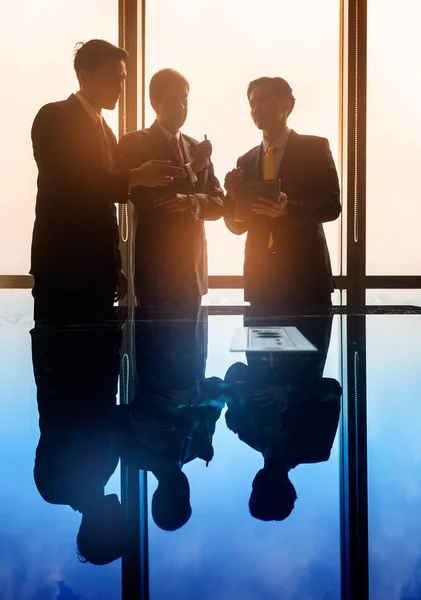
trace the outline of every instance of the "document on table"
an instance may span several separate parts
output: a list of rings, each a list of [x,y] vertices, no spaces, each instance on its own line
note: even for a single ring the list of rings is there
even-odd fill
[[[247,327],[245,328],[239,328],[235,330],[230,349],[231,352],[311,352],[317,351],[317,348],[307,340],[303,334],[295,327]]]

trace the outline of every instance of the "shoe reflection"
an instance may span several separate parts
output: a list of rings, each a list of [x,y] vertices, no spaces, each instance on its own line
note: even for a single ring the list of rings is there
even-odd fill
[[[249,501],[250,514],[255,518],[264,521],[282,521],[290,515],[295,505],[297,494],[288,473],[300,464],[321,462],[329,459],[339,420],[342,388],[337,380],[323,377],[331,333],[332,316],[293,318],[279,321],[248,320],[245,325],[295,326],[318,348],[316,353],[246,353],[247,364],[238,362],[232,365],[226,373],[225,379],[227,407],[226,425],[246,444],[263,455],[264,462],[263,467],[255,476]]]

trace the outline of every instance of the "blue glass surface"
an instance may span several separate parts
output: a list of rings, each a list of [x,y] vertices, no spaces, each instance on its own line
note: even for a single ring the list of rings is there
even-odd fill
[[[204,315],[199,328],[196,322],[155,324],[128,320],[125,326],[121,345],[114,350],[129,357],[130,397],[134,400],[128,421],[117,394],[110,388],[113,448],[119,461],[104,477],[100,495],[116,495],[126,511],[128,502],[135,515],[147,520],[148,544],[137,529],[129,534],[139,546],[139,555],[124,550],[123,557],[101,566],[78,562],[76,538],[82,519],[84,487],[81,483],[73,500],[55,503],[34,479],[34,465],[40,437],[39,416],[31,350],[31,299],[28,290],[0,290],[0,469],[3,477],[0,492],[0,600],[118,600],[134,581],[147,581],[151,600],[178,599],[223,600],[227,598],[301,600],[336,600],[342,598],[347,538],[341,534],[345,525],[341,511],[341,468],[347,467],[340,443],[341,420],[335,427],[327,449],[313,459],[288,462],[289,477],[298,495],[290,516],[266,522],[250,513],[249,501],[256,475],[269,460],[279,460],[277,436],[253,439],[244,428],[236,406],[249,408],[264,378],[259,381],[249,374],[275,372],[279,365],[273,357],[264,362],[264,371],[252,371],[250,356],[228,350],[235,329],[248,323],[242,315]],[[418,600],[421,596],[420,562],[421,550],[421,447],[418,418],[421,383],[421,315],[413,314],[366,315],[368,519],[369,594],[373,600]],[[107,357],[107,340],[101,328],[90,338],[83,328],[71,340],[80,346],[80,360],[76,368],[71,352],[70,369],[62,371],[62,390],[78,390],[73,403],[95,404],[95,390],[114,380]],[[342,379],[341,362],[347,354],[347,315],[334,315],[328,353],[323,362],[323,379],[339,381],[345,393],[344,403],[350,382]],[[129,469],[136,480],[141,470],[148,470],[147,504],[121,494],[121,475]],[[153,506],[153,498],[167,465],[185,474],[178,497],[171,486],[164,488],[161,518]],[[311,362],[285,362],[281,377],[313,381],[317,370]],[[191,513],[182,514],[174,532],[164,530],[162,518],[188,496]],[[68,345],[54,342],[46,354],[58,360]],[[197,339],[207,347],[206,368],[197,376],[203,365]],[[307,420],[317,429],[317,415],[309,411]],[[281,407],[278,381],[270,383]],[[232,370],[232,364],[240,362],[250,371]],[[104,359],[103,370],[96,371],[101,355]],[[45,388],[40,401],[49,403]],[[45,370],[47,381],[59,363],[51,370]],[[300,442],[310,434],[307,427]],[[253,409],[256,422],[262,417]]]
[[[421,380],[421,315],[367,316],[367,388],[368,482],[370,597],[374,600],[415,600],[421,597],[421,443],[420,428],[421,406],[420,402]]]
[[[187,600],[198,598],[205,600],[217,598],[276,599],[308,598],[336,600],[340,598],[340,557],[338,436],[336,438],[328,461],[297,466],[290,475],[299,496],[291,516],[282,522],[264,522],[250,516],[248,504],[253,479],[263,464],[263,456],[244,443],[225,425],[225,409],[217,422],[213,442],[215,454],[207,469],[203,461],[195,460],[185,465],[184,470],[190,482],[192,515],[188,523],[176,531],[170,532],[164,531],[155,525],[150,509],[151,499],[157,487],[156,477],[148,475],[149,500],[149,548],[150,594],[152,599],[179,598]],[[224,378],[227,369],[236,361],[246,361],[245,353],[233,354],[228,350],[235,328],[243,326],[243,316],[210,316],[209,321],[209,347],[206,375]],[[339,378],[340,338],[340,317],[335,317],[329,353],[324,373],[325,377]]]
[[[31,355],[30,329],[34,326],[31,319],[29,291],[25,290],[2,291],[0,298],[1,313],[3,318],[0,328],[0,457],[1,486],[0,499],[0,600],[72,600],[121,599],[121,573],[120,560],[102,567],[79,563],[76,553],[76,537],[82,516],[67,506],[46,503],[37,491],[33,476],[35,453],[39,439],[37,402]],[[107,493],[120,493],[119,468],[107,484]]]

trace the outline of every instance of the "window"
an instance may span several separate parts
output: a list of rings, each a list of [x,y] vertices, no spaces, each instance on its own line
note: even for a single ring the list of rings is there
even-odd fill
[[[249,81],[263,75],[284,77],[291,85],[298,100],[290,121],[291,127],[299,132],[324,136],[329,139],[336,162],[338,154],[339,64],[339,2],[335,0],[297,0],[290,2],[275,0],[265,0],[259,4],[259,11],[252,0],[181,0],[175,3],[168,0],[146,0],[146,85],[155,72],[161,68],[172,67],[183,73],[190,82],[189,114],[184,131],[201,141],[206,133],[215,148],[212,157],[217,175],[222,185],[226,173],[236,166],[237,158],[261,141],[260,134],[251,120],[246,92]],[[209,274],[214,275],[242,275],[245,236],[237,237],[230,233],[222,221],[207,224],[209,251]],[[334,272],[340,273],[339,221],[325,225]],[[150,126],[154,118],[154,113],[146,96],[146,126]]]
[[[22,0],[17,3],[10,2],[2,4],[2,22],[13,24],[8,27],[3,27],[0,42],[0,50],[3,57],[3,80],[8,83],[3,86],[0,101],[0,125],[2,137],[0,160],[2,167],[2,195],[0,203],[0,275],[26,275],[30,267],[30,248],[35,206],[37,169],[32,154],[30,133],[33,120],[39,109],[46,103],[66,98],[78,88],[72,62],[75,43],[93,38],[103,38],[113,43],[118,42],[118,0],[61,0],[57,2],[50,0]],[[116,132],[118,119],[116,112],[104,115]]]
[[[419,99],[421,92],[421,72],[419,68],[419,57],[421,53],[421,39],[419,33],[421,18],[421,5],[419,0],[405,0],[397,6],[392,0],[371,0],[368,4],[367,151],[367,275],[421,275],[421,239],[419,233],[419,224],[421,217],[421,173],[419,168],[421,159],[421,113],[419,107]]]

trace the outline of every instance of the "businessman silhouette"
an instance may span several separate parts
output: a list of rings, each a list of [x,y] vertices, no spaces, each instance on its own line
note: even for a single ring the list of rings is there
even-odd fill
[[[289,516],[294,507],[297,496],[295,489],[289,478],[289,471],[302,463],[315,463],[328,460],[337,429],[340,409],[341,386],[336,380],[322,377],[326,360],[331,326],[331,317],[313,318],[307,317],[299,321],[291,319],[285,322],[289,325],[299,325],[302,331],[305,327],[306,336],[318,349],[306,358],[300,353],[247,353],[247,364],[236,363],[230,367],[225,378],[227,406],[226,425],[245,443],[263,455],[264,467],[255,475],[249,502],[251,516],[264,521],[283,520]]]
[[[116,399],[121,333],[116,325],[93,330],[77,330],[64,327],[59,329],[37,325],[31,332],[34,374],[37,388],[40,436],[35,458],[34,477],[38,491],[45,501],[54,504],[67,505],[83,515],[77,539],[78,555],[80,560],[98,565],[106,564],[122,556],[125,540],[125,522],[123,510],[116,494],[105,494],[104,488],[117,466],[119,458],[114,435],[116,424]]]
[[[204,380],[207,346],[207,316],[202,308],[199,319],[179,321],[136,322],[135,329],[137,378],[135,399],[130,408],[131,413],[130,436],[126,437],[122,451],[122,458],[124,463],[153,473],[159,483],[152,499],[152,517],[157,526],[166,531],[173,531],[185,525],[191,517],[190,490],[188,479],[182,470],[185,464],[200,458],[208,465],[214,456],[212,440],[216,424],[225,403],[220,387],[223,381],[215,377]]]

